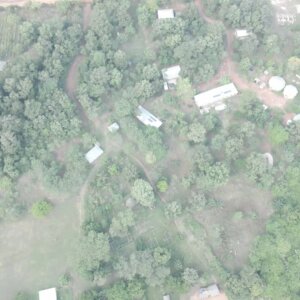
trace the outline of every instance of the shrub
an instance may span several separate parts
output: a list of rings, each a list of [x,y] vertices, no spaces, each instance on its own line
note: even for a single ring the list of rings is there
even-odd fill
[[[31,211],[32,215],[37,218],[41,218],[46,216],[50,213],[53,208],[53,205],[49,202],[46,200],[42,200],[35,202],[32,206]]]

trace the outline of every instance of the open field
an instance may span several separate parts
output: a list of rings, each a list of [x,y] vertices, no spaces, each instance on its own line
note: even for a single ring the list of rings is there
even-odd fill
[[[76,204],[76,195],[55,195],[42,187],[36,178],[27,174],[22,177],[20,181],[19,188],[20,194],[23,201],[29,203],[37,200],[42,197],[46,197],[56,206],[47,218],[41,220],[35,219],[30,215],[23,219],[12,223],[8,222],[0,225],[0,282],[1,298],[8,300],[12,299],[17,290],[24,290],[35,294],[38,290],[52,286],[58,286],[58,278],[68,270],[73,274],[74,257],[79,237],[79,221],[78,212]],[[82,280],[78,281],[75,275],[74,286],[74,294],[86,286]]]

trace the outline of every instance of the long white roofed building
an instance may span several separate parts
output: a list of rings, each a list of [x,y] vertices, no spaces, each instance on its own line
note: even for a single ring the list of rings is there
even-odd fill
[[[144,125],[153,127],[158,128],[162,125],[162,122],[152,114],[144,108],[141,106],[138,107],[138,112],[136,117],[137,117],[139,121],[141,121]]]
[[[236,87],[233,83],[230,83],[207,91],[194,96],[194,98],[196,105],[200,108],[206,108],[213,107],[219,104],[224,100],[228,98],[232,97],[238,94],[238,91]]]

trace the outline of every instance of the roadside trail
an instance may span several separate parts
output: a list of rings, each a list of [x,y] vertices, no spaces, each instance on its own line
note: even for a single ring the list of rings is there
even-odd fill
[[[249,81],[245,78],[238,72],[236,64],[233,59],[233,52],[234,34],[232,30],[226,29],[226,52],[227,54],[217,74],[209,81],[199,85],[202,90],[210,89],[218,85],[220,79],[225,76],[229,77],[231,81],[235,83],[239,90],[249,90],[253,91],[260,100],[269,107],[273,107],[284,108],[288,101],[283,97],[276,94],[267,88],[261,89],[254,83]],[[212,18],[207,16],[204,11],[203,4],[201,0],[195,0],[195,4],[197,7],[200,15],[204,20],[210,24],[220,23],[220,21],[212,19]]]

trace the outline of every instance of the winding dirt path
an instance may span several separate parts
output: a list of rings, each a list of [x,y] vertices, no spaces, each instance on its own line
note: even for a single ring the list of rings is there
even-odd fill
[[[219,80],[223,77],[226,76],[230,78],[232,82],[236,84],[237,88],[242,91],[245,90],[250,90],[254,92],[261,101],[269,107],[274,107],[283,108],[287,105],[287,100],[283,97],[276,94],[267,88],[261,90],[255,83],[251,82],[244,78],[242,76],[238,71],[236,64],[233,59],[233,52],[234,34],[232,30],[226,29],[226,50],[227,54],[223,62],[214,78],[207,82],[199,85],[199,87],[203,90],[209,89],[214,87],[219,84]],[[200,15],[207,23],[212,24],[220,23],[220,21],[212,19],[206,15],[204,10],[202,0],[195,0],[195,4],[197,7]]]
[[[66,92],[70,99],[75,103],[77,111],[82,122],[85,128],[89,129],[90,125],[90,121],[83,107],[79,101],[76,96],[79,76],[79,68],[85,58],[82,54],[78,54],[74,59],[71,65],[67,76],[65,88]],[[97,172],[100,165],[98,161],[92,168],[85,182],[81,188],[79,193],[77,202],[79,217],[80,224],[82,224],[84,217],[84,201],[85,197],[90,181],[93,179]],[[83,0],[84,4],[83,11],[83,29],[85,33],[88,28],[92,11],[92,1],[88,0]]]

